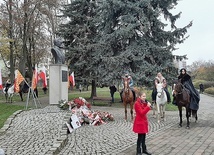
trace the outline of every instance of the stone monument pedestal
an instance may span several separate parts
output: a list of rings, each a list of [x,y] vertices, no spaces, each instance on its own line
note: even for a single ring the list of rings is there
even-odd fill
[[[68,67],[66,65],[62,64],[51,64],[49,67],[49,104],[59,104],[59,101],[64,100],[68,101]]]

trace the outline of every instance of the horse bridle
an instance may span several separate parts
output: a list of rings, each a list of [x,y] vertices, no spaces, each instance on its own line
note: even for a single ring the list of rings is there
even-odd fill
[[[161,97],[164,93],[164,88],[161,88],[161,91],[157,91],[157,94],[161,93],[160,94],[162,95],[160,95]]]
[[[175,95],[177,95],[180,94],[178,95],[182,94],[182,89],[183,91],[184,87],[182,83],[180,83],[181,89],[181,91],[176,91],[174,88]],[[176,83],[176,85],[177,85],[177,84]]]
[[[124,84],[124,92],[128,92],[130,88],[129,87],[128,80],[126,80]]]

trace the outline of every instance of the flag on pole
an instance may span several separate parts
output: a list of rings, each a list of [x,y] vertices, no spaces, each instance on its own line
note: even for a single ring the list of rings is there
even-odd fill
[[[69,80],[73,87],[74,85],[75,87],[75,82],[74,73],[73,71],[69,77]]]
[[[0,69],[0,90],[4,89],[3,88],[2,80],[1,67]]]
[[[47,82],[46,73],[46,69],[44,65],[43,67],[40,71],[39,76],[42,80],[43,82],[43,88],[46,88],[47,86]]]
[[[18,69],[17,71],[16,69],[15,76],[15,80],[14,87],[14,91],[18,93],[20,90],[20,86],[19,86],[24,79],[24,78]]]
[[[38,81],[38,75],[37,68],[36,66],[33,70],[32,84],[32,86],[31,86],[33,90],[36,89]]]

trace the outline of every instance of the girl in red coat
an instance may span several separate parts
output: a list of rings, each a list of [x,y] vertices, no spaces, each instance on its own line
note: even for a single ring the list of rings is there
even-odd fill
[[[148,133],[148,123],[147,114],[151,108],[151,102],[150,104],[147,100],[146,102],[146,94],[142,92],[139,92],[138,96],[139,96],[136,101],[134,105],[134,110],[135,108],[136,115],[133,126],[133,131],[138,134],[137,145],[137,155],[141,155],[141,153],[145,153],[145,154],[150,155],[152,154],[147,151],[145,142],[146,138],[146,133]],[[141,146],[142,148],[142,152],[141,151]]]

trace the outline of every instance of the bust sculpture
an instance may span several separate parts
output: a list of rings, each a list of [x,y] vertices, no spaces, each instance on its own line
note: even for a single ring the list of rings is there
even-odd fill
[[[62,41],[59,39],[55,39],[53,43],[54,43],[54,47],[51,48],[51,52],[55,60],[55,64],[64,64],[65,62],[65,55],[61,49],[62,49]]]

